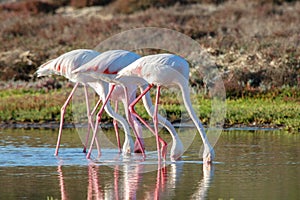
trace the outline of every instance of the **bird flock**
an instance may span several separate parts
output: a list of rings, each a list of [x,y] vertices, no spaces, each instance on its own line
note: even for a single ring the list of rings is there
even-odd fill
[[[101,148],[96,139],[99,125],[104,110],[113,120],[119,151],[126,155],[133,153],[141,153],[144,157],[146,156],[145,149],[146,145],[143,139],[141,122],[145,126],[155,135],[158,155],[158,160],[166,160],[167,152],[167,143],[158,135],[158,123],[165,127],[172,137],[172,145],[170,153],[170,157],[171,161],[175,161],[181,158],[183,151],[183,145],[173,125],[166,119],[158,114],[158,107],[160,99],[160,91],[162,87],[178,86],[181,91],[184,104],[201,137],[204,146],[203,157],[203,162],[207,164],[211,163],[214,159],[214,151],[208,140],[203,126],[192,107],[190,98],[188,82],[189,80],[189,65],[187,61],[181,57],[176,55],[167,53],[142,56],[130,51],[124,50],[110,50],[101,53],[93,50],[85,49],[78,49],[66,53],[41,65],[36,73],[38,77],[56,74],[63,76],[76,84],[61,109],[61,117],[55,155],[58,155],[66,108],[79,85],[83,84],[87,109],[88,127],[88,132],[84,146],[84,152],[89,160],[94,142],[96,143],[99,157],[101,154]],[[153,120],[153,129],[135,110],[135,106],[141,99],[146,110]],[[99,96],[99,100],[93,110],[91,111],[88,99],[87,87],[90,86]],[[125,133],[125,139],[121,147],[117,123],[120,123]],[[118,113],[118,102],[122,102],[124,106],[126,119]],[[156,85],[156,93],[154,107],[149,91]],[[102,105],[97,114],[94,121],[92,116],[102,102]],[[116,103],[115,110],[111,107],[109,99]],[[134,142],[131,136],[131,128],[137,140]],[[92,132],[92,139],[88,145],[90,129]],[[137,96],[136,90],[140,89],[141,93]]]

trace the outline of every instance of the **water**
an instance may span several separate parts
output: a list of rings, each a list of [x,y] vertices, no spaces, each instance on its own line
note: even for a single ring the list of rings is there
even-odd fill
[[[57,130],[47,129],[1,129],[0,134],[0,147],[1,151],[0,164],[0,199],[112,199],[247,199],[300,199],[300,159],[299,134],[290,134],[275,130],[264,131],[260,130],[232,130],[223,132],[215,147],[216,157],[216,163],[210,167],[204,167],[199,156],[200,139],[198,135],[180,162],[168,163],[164,166],[158,166],[152,159],[150,163],[141,161],[141,157],[136,155],[129,159],[136,162],[124,162],[119,158],[115,157],[117,149],[106,149],[102,150],[103,160],[109,161],[111,154],[111,163],[99,161],[95,163],[85,159],[80,140],[74,129],[64,129],[59,157],[53,156],[57,134]],[[150,165],[160,169],[145,173]],[[114,133],[110,130],[112,137]]]

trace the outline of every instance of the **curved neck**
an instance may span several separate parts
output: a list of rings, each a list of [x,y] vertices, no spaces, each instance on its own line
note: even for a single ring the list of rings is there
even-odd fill
[[[188,113],[196,127],[201,137],[204,144],[208,146],[210,146],[209,142],[208,140],[203,126],[196,114],[192,107],[191,101],[190,99],[190,95],[188,83],[186,80],[182,80],[184,81],[180,81],[180,82],[178,85],[180,88],[182,92],[183,101]]]

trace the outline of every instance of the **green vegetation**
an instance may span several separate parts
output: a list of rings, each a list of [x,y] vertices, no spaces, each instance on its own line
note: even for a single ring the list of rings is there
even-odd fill
[[[286,129],[293,129],[300,130],[300,109],[299,102],[293,101],[287,101],[282,98],[270,99],[261,98],[257,99],[249,98],[242,98],[244,99],[232,100],[227,101],[227,114],[226,123],[229,125],[244,124],[252,126],[262,126],[267,125],[277,127],[283,127]]]
[[[228,98],[226,102],[227,106],[227,110],[225,122],[225,127],[236,126],[247,126],[270,127],[284,128],[284,129],[296,132],[300,130],[300,93],[298,89],[289,88],[277,93],[273,93],[261,94],[255,97],[248,96],[243,98]],[[25,89],[9,89],[0,91],[0,121],[3,123],[11,123],[15,122],[22,123],[36,123],[59,122],[60,114],[60,109],[68,95],[70,88],[63,88],[65,89],[51,90],[47,93],[45,90]],[[170,120],[174,122],[181,118],[182,110],[182,103],[179,98],[165,92],[163,95],[160,108],[164,111],[163,114]],[[196,109],[203,123],[206,124],[210,121],[211,105],[211,99],[203,97],[203,94],[199,94],[193,97],[198,99]],[[66,122],[70,123],[79,120],[72,115],[72,107],[68,107],[65,117]],[[85,106],[84,102],[76,104],[76,112],[82,113],[85,118]],[[138,104],[136,109],[141,115],[149,120],[149,118],[143,109],[141,104]],[[111,122],[111,118],[105,115],[103,115],[103,122]]]
[[[48,93],[42,90],[40,91],[35,91],[31,89],[9,89],[0,91],[1,102],[0,105],[0,121],[5,122],[37,122],[58,121],[60,113],[60,107],[63,103],[64,99],[66,99],[67,95],[66,91],[58,91],[54,90]],[[70,121],[71,119],[70,111],[69,107],[66,116],[66,120]]]

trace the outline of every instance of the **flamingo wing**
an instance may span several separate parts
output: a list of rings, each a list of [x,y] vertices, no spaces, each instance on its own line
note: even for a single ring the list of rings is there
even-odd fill
[[[70,79],[72,78],[71,72],[75,69],[79,67],[89,61],[93,58],[100,54],[99,52],[93,50],[83,49],[78,49],[66,53],[54,59],[48,61],[40,66],[36,73],[37,73],[38,77],[42,76],[55,74],[60,75],[62,75]]]
[[[99,74],[115,74],[119,72],[122,69],[137,59],[141,57],[140,56],[132,52],[124,50],[111,50],[109,51],[103,52],[103,53],[93,59],[89,62],[84,65],[73,71],[73,73],[91,72],[95,72]]]

